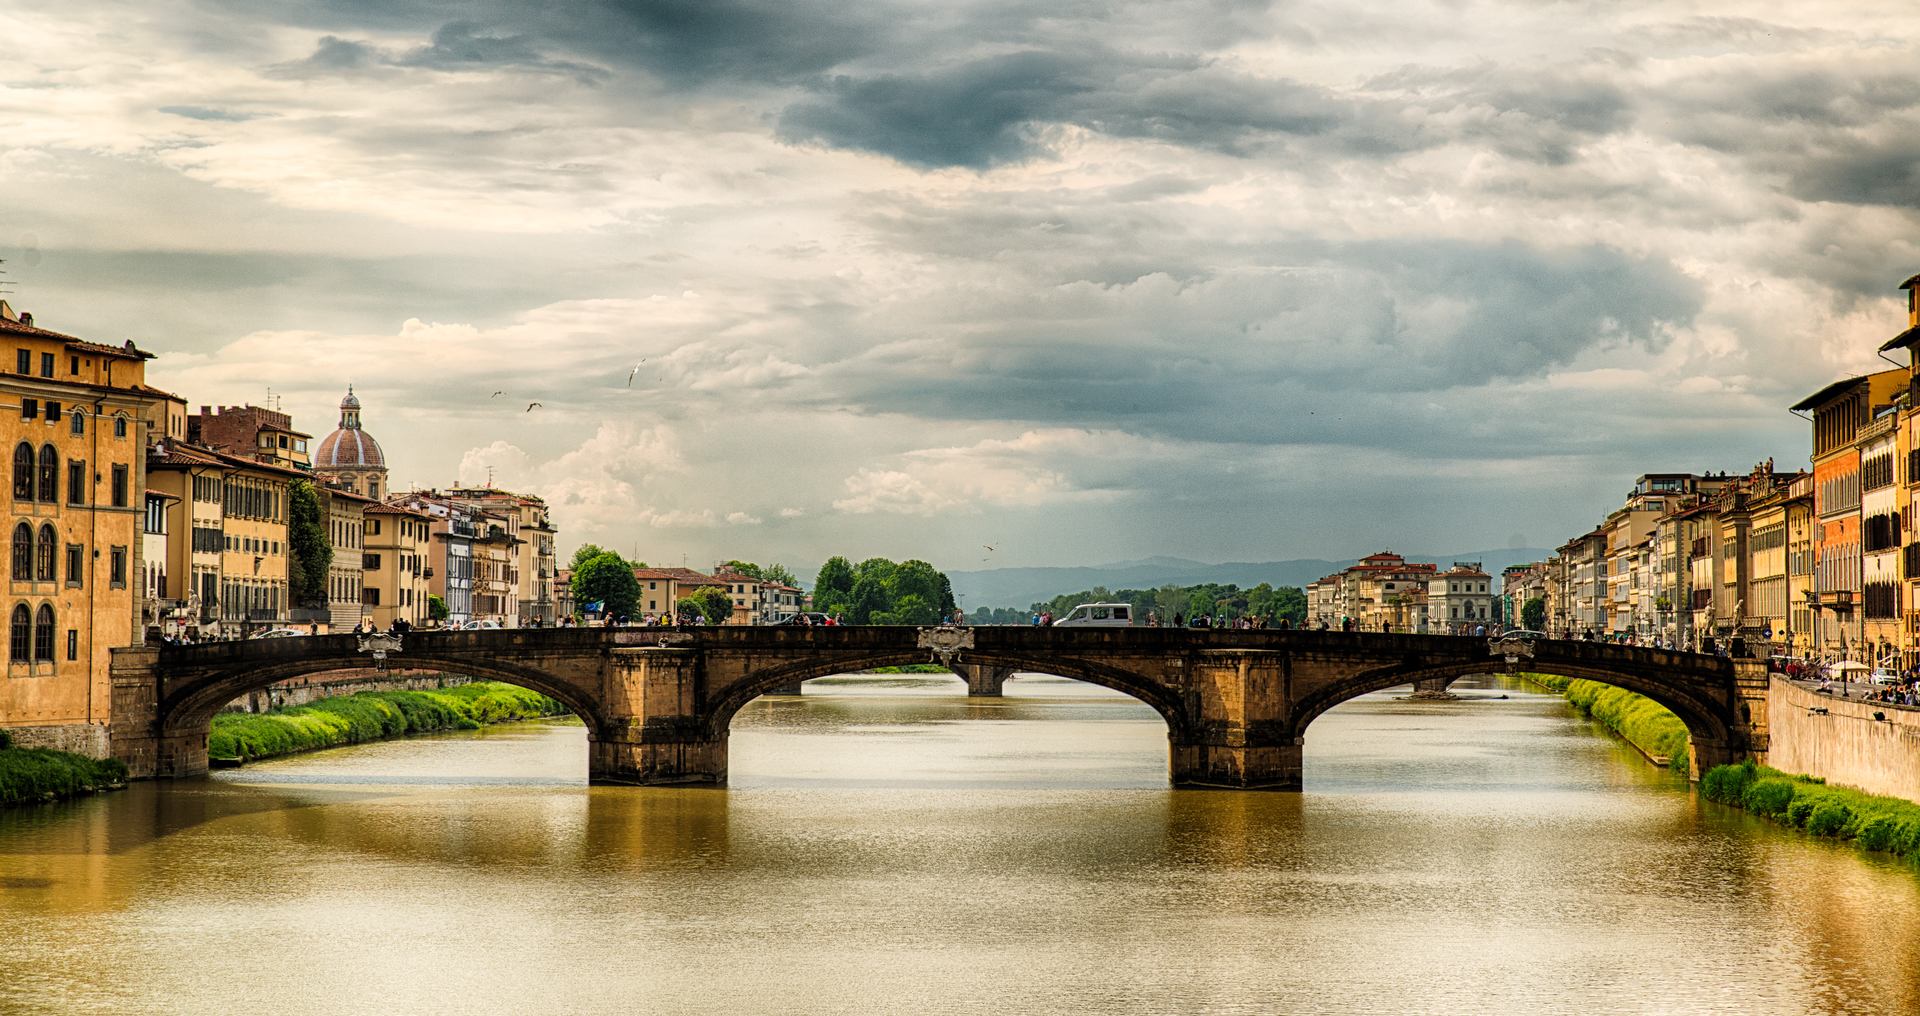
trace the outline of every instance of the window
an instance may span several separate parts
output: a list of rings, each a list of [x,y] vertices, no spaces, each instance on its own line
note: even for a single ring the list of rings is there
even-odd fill
[[[127,436],[128,429],[127,424],[127,418],[122,415],[117,415],[114,420],[114,436],[117,438],[123,438]]]
[[[39,408],[37,399],[23,397],[21,401],[21,418],[25,420],[30,420],[35,418],[38,414]]]
[[[40,372],[42,377],[49,378],[54,377],[56,358],[53,352],[41,352],[40,357]]]
[[[116,507],[127,507],[129,494],[128,487],[128,467],[124,464],[115,464],[112,468],[111,493],[112,505]]]
[[[382,566],[381,554],[372,553],[362,554],[363,560],[362,566],[364,571],[379,570]]]
[[[157,496],[147,496],[146,501],[146,515],[144,532],[151,534],[162,534],[166,533],[165,499]]]
[[[78,657],[78,629],[67,629],[67,650],[66,659],[70,661],[75,661]]]
[[[33,632],[33,656],[36,661],[52,662],[54,658],[54,614],[51,605],[43,603],[36,613]]]
[[[67,586],[77,588],[83,586],[84,550],[81,544],[68,544],[66,548],[66,566],[65,581]]]
[[[11,614],[10,637],[10,662],[31,662],[31,616],[28,608],[24,603],[16,605]]]
[[[51,582],[55,581],[55,556],[58,539],[52,524],[43,524],[40,529],[36,547],[34,577],[36,581]]]
[[[78,375],[80,372],[80,358],[77,356],[70,356],[70,375]]]
[[[379,535],[381,531],[380,527],[381,525],[380,520],[376,519],[367,520],[367,532],[372,535]]]
[[[87,469],[84,460],[70,460],[68,464],[68,478],[67,503],[71,505],[85,505],[88,485]]]
[[[58,500],[59,470],[59,456],[57,450],[49,444],[42,447],[39,458],[39,480],[38,501],[52,503]]]
[[[16,372],[22,375],[31,375],[31,351],[23,348],[16,351]]]
[[[110,587],[115,588],[124,588],[126,584],[127,568],[127,548],[123,546],[116,546],[111,548],[110,555]]]
[[[21,522],[16,525],[13,536],[11,577],[15,581],[30,581],[32,573],[33,534],[31,527],[25,522]]]
[[[16,500],[32,501],[34,491],[34,452],[31,446],[23,442],[16,446],[13,465],[14,479],[14,496]]]
[[[70,434],[77,436],[85,434],[85,416],[80,410],[76,409],[69,415],[69,420]]]
[[[49,422],[58,423],[61,418],[62,406],[60,402],[56,401],[49,401],[45,403],[45,419]]]
[[[368,587],[363,589],[363,605],[376,607],[380,605],[380,591],[378,588]]]

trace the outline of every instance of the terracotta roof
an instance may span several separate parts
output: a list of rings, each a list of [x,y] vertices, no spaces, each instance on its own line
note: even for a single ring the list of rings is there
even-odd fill
[[[149,488],[145,490],[145,494],[150,497],[158,497],[170,500],[183,500],[182,496],[166,491]]]
[[[361,428],[339,428],[327,435],[322,440],[311,458],[315,469],[378,467],[385,467],[383,450],[375,439]]]
[[[169,441],[163,447],[163,451],[149,456],[149,469],[156,466],[181,468],[200,466],[215,466],[224,467],[228,464],[214,452]]]
[[[409,508],[401,505],[384,502],[376,502],[365,509],[366,513],[405,515],[426,519],[434,518],[430,513]]]
[[[88,341],[72,336],[16,321],[0,317],[0,333],[50,339],[62,342],[67,348],[97,355],[136,360],[152,359],[154,355],[140,350],[129,341],[123,348]]]

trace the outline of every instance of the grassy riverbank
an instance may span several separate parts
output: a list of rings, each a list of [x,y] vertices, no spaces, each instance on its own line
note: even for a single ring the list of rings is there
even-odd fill
[[[1559,693],[1585,714],[1650,757],[1677,771],[1685,771],[1688,764],[1688,733],[1684,723],[1674,714],[1650,699],[1604,683],[1542,674],[1522,674],[1525,679]]]
[[[1702,776],[1701,791],[1707,799],[1740,808],[1779,824],[1822,838],[1853,841],[1861,850],[1889,853],[1920,868],[1920,804],[1846,788],[1829,786],[1817,778],[1789,774],[1750,762],[1716,767]]]
[[[209,756],[218,761],[239,762],[419,733],[476,728],[494,723],[565,714],[568,710],[555,700],[523,688],[496,682],[478,682],[432,691],[395,691],[367,692],[318,700],[309,704],[257,714],[225,713],[215,715],[209,740]]]
[[[117,760],[98,760],[75,754],[54,750],[11,747],[6,731],[0,729],[0,807],[55,801],[124,786],[128,775],[125,766]]]

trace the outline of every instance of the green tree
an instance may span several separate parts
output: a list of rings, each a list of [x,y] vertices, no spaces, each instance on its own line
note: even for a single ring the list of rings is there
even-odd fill
[[[568,567],[572,570],[577,570],[587,561],[608,551],[594,544],[588,543],[580,546],[573,554]]]
[[[575,602],[584,611],[589,603],[603,603],[603,613],[630,617],[638,601],[641,586],[633,574],[634,566],[613,551],[603,551],[598,555],[586,560],[572,571],[571,587]]]
[[[763,570],[757,564],[736,560],[729,560],[722,566],[722,570],[729,570],[756,579],[764,579]]]
[[[762,574],[764,580],[798,588],[798,580],[791,570],[777,562],[764,568]]]
[[[866,623],[900,625],[929,625],[939,623],[942,618],[934,605],[916,594],[909,594],[894,601],[890,609],[874,613]]]
[[[1534,597],[1524,601],[1521,611],[1522,628],[1538,631],[1544,631],[1546,624],[1546,604],[1544,598]]]
[[[716,586],[704,586],[698,588],[690,595],[682,598],[679,605],[680,612],[698,614],[711,624],[723,624],[731,617],[733,605],[731,598],[724,590]]]
[[[876,615],[884,615],[892,606],[883,581],[869,574],[856,579],[844,608],[846,622],[858,625],[881,623],[874,620]]]
[[[450,611],[443,597],[436,594],[429,593],[427,599],[427,612],[429,620],[438,621],[444,621],[449,617]]]
[[[936,610],[941,601],[940,594],[941,573],[930,564],[919,559],[910,559],[893,567],[885,582],[890,600],[896,604],[908,596],[916,597],[928,606],[928,610]]]
[[[854,580],[851,565],[845,557],[835,556],[828,559],[819,570],[814,584],[813,595],[816,610],[829,613],[839,613],[851,599]]]
[[[298,478],[289,484],[287,505],[289,534],[288,539],[291,558],[289,573],[289,602],[302,607],[324,607],[327,603],[327,583],[333,552],[318,493],[310,481]]]

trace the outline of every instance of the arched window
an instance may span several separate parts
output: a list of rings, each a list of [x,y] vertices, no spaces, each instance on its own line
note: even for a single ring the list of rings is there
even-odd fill
[[[76,407],[70,414],[70,433],[77,436],[85,433],[85,413]]]
[[[34,577],[36,581],[51,582],[55,580],[55,559],[57,543],[57,535],[51,524],[43,524],[39,532],[34,563]]]
[[[10,660],[14,662],[29,662],[31,658],[31,619],[28,607],[23,603],[16,605],[11,614],[10,643]]]
[[[54,614],[51,604],[43,604],[38,608],[33,627],[33,658],[37,661],[45,661],[50,662],[54,660]]]
[[[51,503],[57,502],[59,480],[58,476],[59,462],[58,452],[50,443],[42,447],[39,457],[38,500]]]
[[[27,522],[21,522],[16,525],[13,537],[12,550],[12,565],[11,576],[14,581],[30,581],[32,577],[33,551],[33,531]]]
[[[30,444],[23,442],[16,447],[14,455],[14,499],[31,501],[34,497],[35,455]]]

